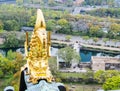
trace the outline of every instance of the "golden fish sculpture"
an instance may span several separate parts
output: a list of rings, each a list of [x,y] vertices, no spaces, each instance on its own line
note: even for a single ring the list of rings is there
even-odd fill
[[[49,82],[51,82],[53,79],[53,77],[50,71],[48,63],[48,59],[50,56],[50,48],[51,44],[50,39],[50,32],[48,32],[46,31],[46,27],[44,17],[42,12],[39,8],[37,11],[37,17],[35,27],[33,31],[32,36],[29,44],[28,41],[28,33],[26,32],[25,50],[25,52],[27,60],[27,73],[29,76],[28,82],[32,82],[34,84],[38,83],[38,79],[39,80],[43,79]],[[28,50],[28,46],[30,47],[29,52]]]

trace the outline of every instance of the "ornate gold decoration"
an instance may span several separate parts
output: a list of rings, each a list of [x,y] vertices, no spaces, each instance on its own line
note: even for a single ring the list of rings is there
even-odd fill
[[[38,82],[38,80],[43,79],[48,80],[46,81],[51,82],[53,78],[53,77],[49,69],[48,60],[48,59],[50,56],[50,44],[51,46],[50,37],[50,32],[47,33],[46,28],[45,22],[42,11],[39,8],[37,11],[37,17],[35,27],[32,34],[31,40],[29,44],[30,48],[28,53],[28,33],[26,32],[25,50],[25,52],[27,60],[27,67],[28,69],[27,74],[29,74],[29,78],[28,81],[33,83],[34,84]]]

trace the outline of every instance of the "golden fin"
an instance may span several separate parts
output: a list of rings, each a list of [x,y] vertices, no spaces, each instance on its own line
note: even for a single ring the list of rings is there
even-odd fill
[[[37,17],[35,26],[34,31],[38,30],[40,28],[46,28],[46,26],[43,14],[41,10],[39,8],[37,11]]]

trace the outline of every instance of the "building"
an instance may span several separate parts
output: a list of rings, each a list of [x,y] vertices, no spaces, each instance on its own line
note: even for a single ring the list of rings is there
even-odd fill
[[[103,70],[120,70],[120,58],[110,57],[102,57],[92,56],[91,61],[92,70],[94,71]]]
[[[115,7],[120,7],[120,0],[115,0]]]

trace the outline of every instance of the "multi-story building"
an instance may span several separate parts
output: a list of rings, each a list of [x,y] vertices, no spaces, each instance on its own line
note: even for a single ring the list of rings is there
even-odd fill
[[[120,7],[120,0],[115,0],[115,7]]]
[[[93,56],[91,59],[91,65],[92,63],[91,67],[92,65],[92,70],[96,72],[96,71],[101,70],[120,70],[120,58],[110,57],[101,57]]]

